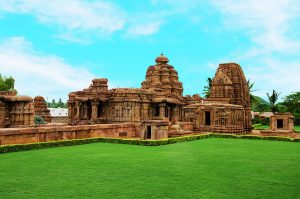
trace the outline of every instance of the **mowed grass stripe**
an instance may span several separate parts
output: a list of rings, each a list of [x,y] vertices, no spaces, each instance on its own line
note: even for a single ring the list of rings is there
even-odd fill
[[[281,142],[272,142],[260,140],[249,140],[213,138],[191,142],[187,142],[156,147],[101,143],[30,151],[4,154],[0,154],[0,198],[300,198],[300,192],[298,188],[300,183],[300,147],[299,143]]]

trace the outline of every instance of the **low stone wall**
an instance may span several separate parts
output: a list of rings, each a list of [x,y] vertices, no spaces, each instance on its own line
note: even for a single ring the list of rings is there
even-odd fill
[[[118,138],[131,138],[138,137],[139,139],[141,127],[131,123],[124,123],[122,124],[103,124],[91,125],[69,126],[31,127],[29,128],[0,128],[0,145],[17,144],[21,144],[41,142],[45,142],[63,140],[79,139],[99,137]]]
[[[68,117],[66,116],[54,116],[56,117],[52,117],[51,123],[66,123],[67,125],[68,121]]]
[[[260,130],[260,135],[263,136],[278,136],[289,137],[293,138],[296,137],[296,133],[292,130],[279,130],[275,131],[269,130]]]

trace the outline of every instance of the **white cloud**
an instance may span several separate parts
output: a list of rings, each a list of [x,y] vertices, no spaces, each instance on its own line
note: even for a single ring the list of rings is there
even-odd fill
[[[266,98],[266,93],[270,92],[274,89],[282,93],[282,97],[292,92],[300,91],[300,58],[294,55],[299,54],[300,48],[300,40],[295,35],[299,34],[299,27],[295,29],[294,25],[300,17],[300,1],[286,0],[245,0],[241,1],[229,0],[217,1],[219,0],[210,0],[222,13],[226,28],[246,32],[252,42],[247,49],[237,49],[227,56],[232,58],[236,61],[244,64],[242,66],[248,79],[255,83],[256,94],[262,97]]]
[[[163,22],[156,21],[152,22],[144,23],[132,25],[128,30],[127,35],[131,37],[138,36],[144,36],[151,35],[156,33],[160,30],[160,26],[164,23]]]
[[[0,44],[0,70],[2,75],[12,75],[16,80],[16,88],[21,95],[28,95],[32,96],[41,95],[50,99],[53,98],[61,98],[65,100],[68,98],[68,93],[72,91],[81,90],[84,88],[88,87],[93,77],[91,73],[84,69],[75,67],[67,63],[60,57],[53,55],[45,55],[38,52],[34,51],[30,42],[21,37],[11,37]]]
[[[277,58],[264,58],[261,63],[255,66],[247,66],[247,72],[248,78],[250,78],[252,82],[255,82],[255,89],[258,89],[255,93],[262,97],[266,98],[266,92],[270,93],[274,89],[282,93],[281,98],[293,92],[300,92],[300,79],[299,81],[300,73],[300,61],[288,61],[288,62],[280,60]]]
[[[245,0],[241,1],[231,0],[225,0],[221,1],[215,0],[210,1],[224,14],[225,20],[225,24],[230,28],[236,28],[244,30],[249,34],[253,42],[257,45],[257,49],[262,49],[267,52],[291,53],[295,53],[299,51],[300,47],[300,40],[290,39],[289,34],[293,34],[292,24],[300,17],[300,1],[288,0]]]
[[[1,0],[0,3],[0,13],[28,14],[36,17],[40,23],[51,25],[59,26],[63,34],[71,31],[77,36],[83,35],[83,33],[92,33],[96,35],[109,34],[119,30],[123,29],[126,22],[125,13],[114,4],[106,1],[96,1],[74,0]]]

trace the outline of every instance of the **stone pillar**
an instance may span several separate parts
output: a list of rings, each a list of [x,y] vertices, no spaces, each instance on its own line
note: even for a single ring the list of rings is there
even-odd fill
[[[91,119],[96,119],[97,118],[98,110],[98,103],[100,102],[94,101],[91,102],[92,108],[92,112]]]
[[[247,107],[246,109],[245,107],[245,111],[244,122],[245,120],[244,125],[244,130],[246,134],[247,134],[251,133],[252,129],[252,121],[251,108]]]
[[[148,120],[149,115],[148,114],[148,108],[147,104],[144,103],[142,106],[143,114],[142,112],[143,116],[143,120]]]
[[[175,123],[178,121],[178,108],[176,107],[174,107],[172,111],[172,116],[171,121]]]
[[[76,110],[77,110],[75,118],[78,119],[80,119],[80,102],[78,101],[76,101]]]
[[[166,108],[164,103],[160,103],[162,104],[159,104],[159,108],[160,112],[159,115],[160,119],[164,119],[165,117],[165,108]]]
[[[83,106],[83,119],[88,119],[88,108],[86,103],[84,103]]]

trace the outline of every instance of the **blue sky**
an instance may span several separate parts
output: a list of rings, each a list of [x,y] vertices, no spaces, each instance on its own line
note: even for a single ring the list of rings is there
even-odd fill
[[[34,96],[41,95],[48,99],[59,98],[66,100],[69,92],[82,89],[88,87],[92,79],[98,77],[108,77],[110,87],[139,87],[144,78],[148,66],[154,64],[154,60],[162,51],[170,60],[170,64],[175,67],[184,86],[184,94],[201,94],[207,78],[213,76],[219,63],[230,62],[235,62],[240,64],[244,70],[246,77],[255,83],[256,94],[266,99],[266,92],[270,92],[274,89],[282,92],[282,97],[291,92],[300,91],[300,0],[294,0],[204,0],[113,0],[109,1],[93,0],[0,0],[0,70],[3,75],[12,75],[16,80],[16,87],[20,94]]]

